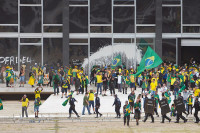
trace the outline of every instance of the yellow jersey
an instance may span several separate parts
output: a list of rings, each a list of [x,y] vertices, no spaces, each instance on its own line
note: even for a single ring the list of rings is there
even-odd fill
[[[27,97],[24,102],[22,98],[22,107],[27,107],[28,105],[29,99]]]
[[[154,84],[153,81],[150,85],[152,91],[156,91],[157,86],[155,82]]]
[[[102,79],[102,75],[98,75],[96,76],[97,80],[97,83],[102,83],[103,82]]]
[[[37,91],[35,91],[35,99],[39,97],[40,99],[40,96],[41,90]]]
[[[89,101],[94,101],[94,93],[89,93]]]

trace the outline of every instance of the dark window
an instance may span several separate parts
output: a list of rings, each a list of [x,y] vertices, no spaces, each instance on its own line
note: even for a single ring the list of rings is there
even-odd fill
[[[80,67],[82,64],[84,60],[84,59],[88,58],[88,46],[86,45],[71,45],[69,46],[70,50],[70,63],[71,65],[75,65]]]
[[[41,4],[41,0],[20,0],[20,4]],[[44,0],[44,1],[45,1],[46,0]]]
[[[111,30],[111,26],[91,26],[90,28],[90,32],[93,33],[111,33],[112,31]]]
[[[163,39],[162,42],[162,57],[163,61],[169,63],[169,62],[172,63],[176,63],[176,39]]]
[[[70,0],[69,3],[69,4],[76,5],[88,5],[88,0]]]
[[[41,7],[35,6],[31,7],[27,6],[24,6],[20,7],[20,31],[23,33],[40,33],[41,31]]]
[[[114,38],[114,43],[131,43],[131,38]]]
[[[114,7],[114,21],[113,24],[114,22],[113,26],[114,26],[113,32],[116,33],[134,33],[134,7]]]
[[[163,7],[163,33],[180,33],[181,29],[181,8],[179,7]]]
[[[41,43],[41,38],[20,38],[20,43]]]
[[[153,26],[137,26],[137,33],[154,33],[155,31],[155,27]]]
[[[200,9],[200,4],[199,0],[183,0],[183,24],[200,24],[200,11],[199,13]]]
[[[163,0],[162,3],[163,4],[180,4],[180,0]]]
[[[55,32],[53,33],[58,32],[62,32],[62,26],[44,26],[44,32]]]
[[[137,21],[137,24],[155,24],[155,0],[137,0],[136,7],[137,13],[136,17],[137,19],[136,23]]]
[[[69,32],[72,33],[88,33],[88,7],[70,7],[70,12],[69,15],[70,13],[69,17],[70,15],[69,23],[70,21]]]
[[[69,42],[72,43],[88,43],[88,39],[70,39]]]
[[[134,0],[114,0],[114,4],[117,5],[134,5]]]
[[[0,65],[3,66],[7,65],[11,65],[15,67],[15,70],[17,70],[18,58],[17,60],[18,56],[18,39],[16,38],[0,38]]]
[[[44,24],[62,24],[62,17],[63,7],[63,3],[62,1],[64,0],[44,0],[43,7],[44,5],[43,9],[44,7]]]
[[[90,0],[90,23],[93,24],[111,24],[111,0]]]
[[[183,33],[200,33],[200,27],[198,26],[184,26],[183,29]]]
[[[96,52],[102,48],[108,46],[108,45],[112,45],[112,39],[110,38],[91,38],[90,41],[90,53],[92,54]]]
[[[18,24],[18,0],[0,0],[0,24]]]
[[[18,32],[18,27],[16,26],[0,26],[0,32]]]
[[[43,49],[44,49],[43,57],[44,59],[44,64],[47,64],[51,66],[56,66],[57,63],[61,64],[63,63],[62,61],[63,57],[62,53],[63,55],[62,44],[62,38],[45,38],[44,41]]]

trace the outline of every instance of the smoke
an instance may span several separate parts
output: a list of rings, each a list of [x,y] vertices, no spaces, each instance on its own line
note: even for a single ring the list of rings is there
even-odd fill
[[[128,67],[133,66],[137,64],[141,61],[142,56],[142,52],[136,45],[132,44],[120,44],[122,43],[115,45],[109,45],[101,48],[96,52],[92,54],[89,58],[89,60],[88,62],[88,58],[84,59],[84,61],[82,65],[83,68],[85,68],[89,65],[87,64],[90,63],[91,68],[94,65],[107,66],[112,64],[112,57],[114,58],[116,56],[120,54],[122,58],[122,63]]]

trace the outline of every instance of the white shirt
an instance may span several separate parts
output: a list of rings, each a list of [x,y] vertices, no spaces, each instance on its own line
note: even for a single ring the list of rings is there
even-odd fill
[[[161,87],[161,91],[160,89],[161,93],[165,93],[167,91],[167,87],[165,86]]]
[[[118,77],[118,84],[121,84],[122,82],[122,76],[120,74]]]

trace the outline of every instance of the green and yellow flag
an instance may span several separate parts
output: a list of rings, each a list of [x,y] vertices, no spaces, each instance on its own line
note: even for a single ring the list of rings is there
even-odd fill
[[[158,66],[163,62],[162,60],[153,49],[150,49],[152,48],[148,46],[147,50],[145,54],[142,59],[138,68],[138,71],[136,75],[138,75],[144,71],[146,69],[150,69],[154,68]]]
[[[112,69],[113,69],[118,66],[122,65],[121,59],[121,55],[117,55],[113,60],[112,63],[112,67],[111,65]]]
[[[126,106],[125,113],[126,111],[125,116],[126,116],[130,115],[130,111],[131,113],[130,108],[130,104],[129,104]]]
[[[0,110],[3,110],[3,106],[1,98],[0,101]]]

